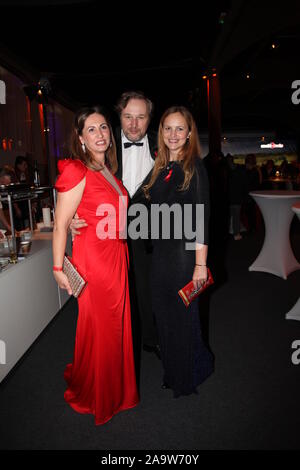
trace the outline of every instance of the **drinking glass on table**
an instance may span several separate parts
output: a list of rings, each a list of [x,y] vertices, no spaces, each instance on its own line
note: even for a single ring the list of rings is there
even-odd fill
[[[8,242],[8,246],[10,255],[10,263],[14,264],[18,262],[17,249],[16,239],[14,237],[10,236],[7,237]]]

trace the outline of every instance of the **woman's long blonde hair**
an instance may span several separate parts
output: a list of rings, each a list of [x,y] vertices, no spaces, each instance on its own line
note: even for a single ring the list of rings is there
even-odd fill
[[[188,126],[190,136],[187,140],[179,156],[179,157],[182,162],[182,168],[184,172],[184,180],[182,185],[179,189],[182,191],[188,189],[192,177],[194,173],[195,160],[200,157],[201,149],[196,125],[193,117],[189,110],[182,106],[174,106],[167,109],[161,118],[159,126],[158,137],[158,151],[152,173],[149,183],[145,185],[143,189],[146,197],[149,198],[149,190],[154,184],[159,174],[168,164],[170,160],[170,152],[164,142],[163,135],[163,128],[165,119],[170,115],[176,113],[180,113],[185,119]]]

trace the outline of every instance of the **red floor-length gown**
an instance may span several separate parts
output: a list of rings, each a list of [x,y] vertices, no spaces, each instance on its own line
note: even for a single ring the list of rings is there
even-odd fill
[[[95,425],[104,424],[120,411],[136,406],[139,400],[137,391],[132,341],[130,306],[128,283],[128,254],[126,240],[121,238],[117,221],[116,238],[99,239],[99,226],[108,213],[102,210],[101,216],[101,204],[111,204],[110,208],[114,209],[118,221],[120,203],[117,191],[101,173],[90,170],[81,161],[69,159],[58,161],[59,174],[55,187],[60,192],[67,191],[74,187],[85,177],[86,183],[82,198],[77,211],[79,217],[85,219],[88,226],[80,229],[81,234],[75,237],[72,256],[74,264],[87,281],[87,286],[78,299],[79,312],[78,316],[73,363],[67,365],[64,375],[68,385],[64,395],[65,400],[77,412],[95,414]],[[121,182],[116,179],[123,195],[128,196]],[[113,214],[109,226],[113,228],[114,218]]]

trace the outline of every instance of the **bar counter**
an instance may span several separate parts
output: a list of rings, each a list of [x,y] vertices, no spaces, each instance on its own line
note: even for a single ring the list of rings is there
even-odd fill
[[[17,263],[8,265],[0,274],[0,383],[6,376],[59,311],[69,298],[67,292],[59,289],[53,277],[52,270],[52,232],[39,232],[35,231],[33,237],[29,253]],[[66,251],[71,254],[71,241],[69,238]]]

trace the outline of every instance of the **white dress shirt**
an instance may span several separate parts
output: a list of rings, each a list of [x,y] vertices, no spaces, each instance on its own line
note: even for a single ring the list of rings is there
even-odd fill
[[[131,142],[126,137],[122,130],[121,134],[122,154],[122,165],[123,169],[122,174],[122,181],[130,196],[132,197],[145,178],[154,166],[154,161],[151,156],[147,135],[142,139],[139,142],[143,143],[143,146],[139,146],[133,145],[128,148],[124,148],[124,142]]]

